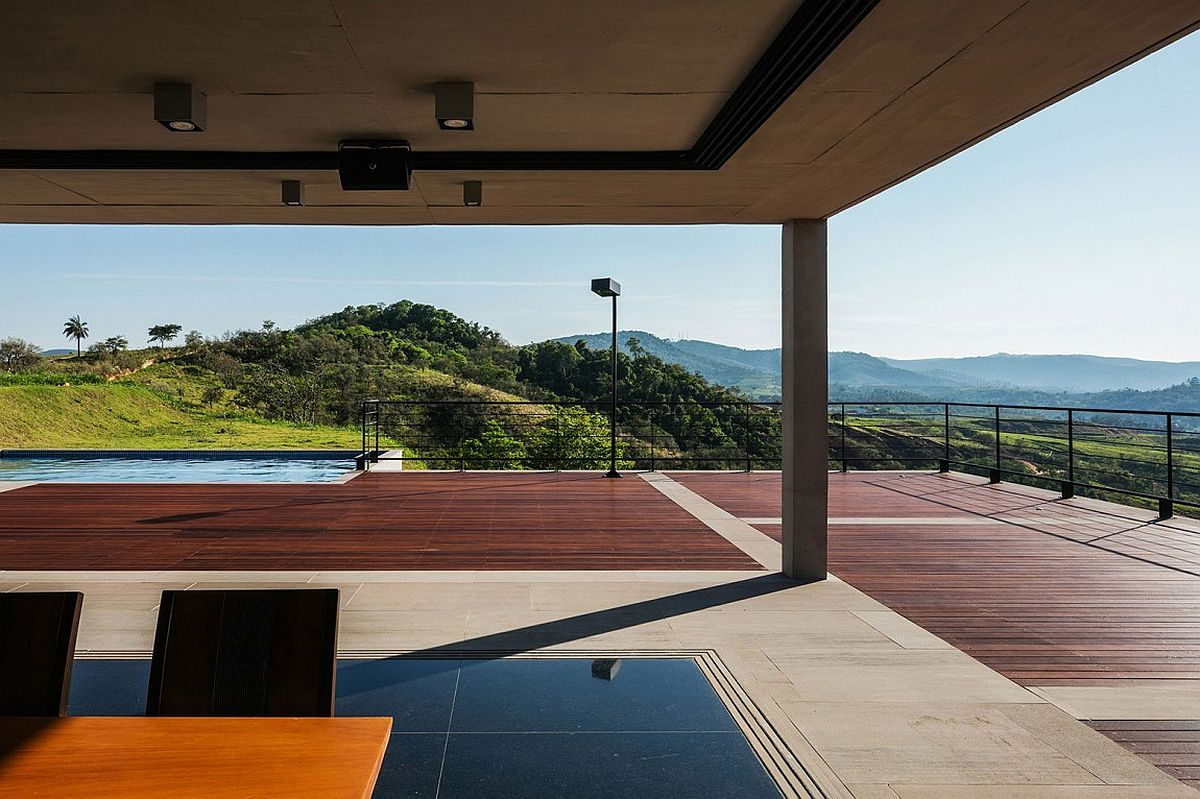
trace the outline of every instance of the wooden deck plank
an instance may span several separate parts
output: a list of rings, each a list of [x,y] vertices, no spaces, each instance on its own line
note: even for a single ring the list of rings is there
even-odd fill
[[[1200,788],[1200,720],[1096,720],[1085,722],[1097,731],[1194,788]]]

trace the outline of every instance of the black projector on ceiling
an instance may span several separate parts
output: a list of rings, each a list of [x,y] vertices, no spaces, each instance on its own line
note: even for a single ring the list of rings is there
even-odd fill
[[[408,143],[402,140],[345,140],[338,145],[338,170],[343,190],[408,190],[410,186],[411,169],[410,156],[411,149]]]

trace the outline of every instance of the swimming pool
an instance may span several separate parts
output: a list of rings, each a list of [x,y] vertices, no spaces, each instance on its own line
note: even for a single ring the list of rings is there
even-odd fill
[[[0,481],[106,482],[289,483],[333,481],[353,470],[355,465],[351,454],[339,453],[300,453],[294,456],[286,453],[221,453],[153,455],[119,456],[88,454],[45,456],[6,455],[0,458]]]

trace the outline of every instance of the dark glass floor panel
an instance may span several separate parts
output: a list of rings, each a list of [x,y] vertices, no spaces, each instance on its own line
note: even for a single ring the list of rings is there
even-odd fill
[[[593,661],[585,659],[506,659],[464,661],[458,688],[451,732],[649,731],[738,731],[726,708],[717,699],[710,684],[691,659],[623,659],[610,680],[592,675]]]
[[[393,731],[374,796],[455,799],[462,797],[637,797],[647,799],[658,797],[780,797],[777,788],[705,677],[692,659],[445,659],[396,658],[381,660],[338,661],[336,715],[392,716]],[[70,707],[71,715],[123,715],[144,713],[149,667],[148,660],[99,661],[79,660],[74,666]]]
[[[449,727],[456,686],[459,678],[459,660],[390,658],[379,660],[339,660],[336,678],[335,714],[344,716],[367,715],[391,715],[393,719],[393,733],[408,732],[437,732],[444,736]]]
[[[536,733],[502,734],[455,733],[450,735],[439,799],[470,799],[474,797],[602,799],[664,797],[675,799],[759,799],[780,795],[740,732],[706,733],[603,732],[597,733]]]
[[[447,740],[447,735],[443,732],[438,734],[422,733],[407,733],[393,734],[384,758],[373,796],[379,799],[435,799],[438,795],[438,788]]]
[[[150,660],[77,660],[73,663],[68,708],[68,715],[111,716],[144,715],[146,703],[150,665]]]

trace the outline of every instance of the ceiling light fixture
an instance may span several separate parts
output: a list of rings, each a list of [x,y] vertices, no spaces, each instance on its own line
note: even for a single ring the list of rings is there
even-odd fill
[[[282,202],[285,206],[296,207],[300,207],[304,206],[304,185],[302,181],[296,180],[284,180],[281,184],[281,198]]]
[[[205,94],[190,84],[182,83],[159,83],[154,86],[154,119],[172,132],[203,132],[207,122],[207,99]]]
[[[440,128],[444,130],[474,130],[474,84],[470,82],[435,83],[435,114]]]
[[[463,191],[463,205],[467,207],[477,207],[482,206],[482,181],[466,181],[462,183]]]

